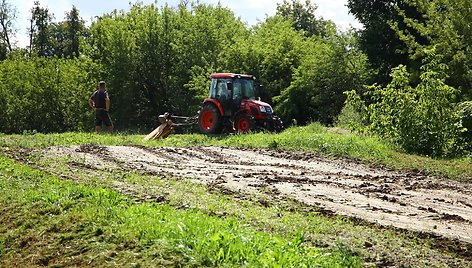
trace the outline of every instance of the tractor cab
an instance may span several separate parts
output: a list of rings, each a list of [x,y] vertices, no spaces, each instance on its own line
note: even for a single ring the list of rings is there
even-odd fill
[[[220,74],[215,74],[211,76],[212,80],[209,98],[217,101],[221,104],[223,112],[222,115],[227,116],[232,116],[240,109],[242,100],[256,100],[255,77],[248,75]]]
[[[277,131],[282,128],[282,123],[279,118],[273,115],[272,107],[266,103],[256,99],[256,92],[255,77],[251,75],[224,73],[215,73],[210,76],[211,82],[209,98],[204,100],[199,116],[198,120],[200,131],[204,133],[219,133],[223,128],[236,130],[240,132],[247,132],[250,130],[258,128],[266,129],[270,131]]]

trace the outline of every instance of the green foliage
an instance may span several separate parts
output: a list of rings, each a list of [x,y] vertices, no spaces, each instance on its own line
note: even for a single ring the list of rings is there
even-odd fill
[[[456,98],[462,101],[466,101],[472,99],[472,61],[468,54],[472,47],[471,29],[472,13],[469,0],[394,0],[381,1],[369,0],[348,0],[348,7],[358,20],[364,24],[364,29],[360,31],[360,45],[369,58],[372,65],[378,71],[377,82],[383,86],[388,85],[391,69],[401,64],[407,66],[410,71],[412,84],[417,85],[422,81],[420,76],[422,63],[428,56],[425,52],[434,49],[438,55],[441,55],[441,62],[448,66],[446,84],[458,89]]]
[[[304,124],[311,121],[317,121],[327,124],[332,124],[341,111],[345,98],[343,92],[349,90],[360,91],[369,78],[367,59],[355,46],[356,39],[354,35],[348,34],[333,37],[332,40],[328,41],[321,39],[314,41],[306,40],[303,51],[308,52],[303,58],[300,65],[296,70],[291,85],[284,90],[280,96],[275,99],[277,104],[276,108],[279,113],[285,120],[295,118],[299,123]]]
[[[301,59],[305,56],[307,52],[304,45],[306,39],[302,33],[295,30],[292,21],[285,19],[280,16],[276,16],[268,18],[253,28],[251,32],[245,32],[238,36],[234,43],[220,53],[222,69],[226,71],[253,74],[258,78],[258,82],[263,86],[263,90],[258,93],[262,100],[267,102],[272,103],[274,97],[279,96],[284,89],[289,86],[293,78],[294,70],[299,66]]]
[[[48,59],[36,57],[28,58],[18,56],[0,63],[0,100],[3,104],[0,109],[1,119],[0,131],[7,133],[21,133],[26,130],[34,130],[40,132],[53,132],[71,130],[83,130],[91,124],[90,120],[91,116],[88,112],[87,98],[96,83],[90,84],[91,72],[94,68],[94,64],[88,59],[67,60],[54,58]]]
[[[118,126],[122,129],[144,126],[149,128],[154,126],[158,115],[167,111],[190,116],[196,113],[202,97],[209,87],[195,88],[207,84],[208,69],[222,71],[220,53],[230,46],[239,35],[244,34],[247,30],[231,11],[218,5],[193,4],[188,8],[182,5],[176,9],[166,6],[159,8],[154,5],[146,6],[137,3],[128,13],[115,11],[94,22],[90,30],[92,37],[88,42],[90,54],[103,68],[102,76],[109,81],[112,105],[119,108],[112,112]]]
[[[468,53],[472,48],[472,39],[470,34],[472,22],[472,11],[470,8],[470,2],[465,0],[404,0],[405,4],[411,8],[417,9],[422,15],[421,19],[412,15],[402,9],[398,9],[397,11],[401,19],[392,23],[392,27],[405,45],[407,54],[411,60],[422,60],[429,56],[424,52],[434,49],[437,54],[442,56],[442,63],[446,64],[449,68],[445,71],[448,76],[446,83],[458,89],[458,99],[463,100],[470,100],[472,97],[472,60]],[[401,24],[407,25],[407,28],[401,28]]]
[[[62,52],[62,55],[67,58],[72,57],[78,57],[80,54],[79,45],[80,47],[80,37],[86,35],[87,33],[84,20],[80,17],[78,9],[74,5],[70,11],[70,12],[66,13],[65,29],[65,33],[64,48]]]
[[[368,114],[371,124],[370,129],[381,136],[390,140],[399,145],[407,151],[434,156],[446,156],[455,153],[457,141],[461,128],[461,121],[453,102],[456,90],[445,84],[446,77],[445,72],[447,68],[440,60],[434,51],[428,51],[429,57],[421,68],[422,72],[420,76],[421,82],[416,88],[410,86],[410,76],[405,66],[400,66],[392,72],[392,82],[384,88],[377,86],[371,87],[371,92],[374,103],[368,106]]]
[[[304,37],[298,32],[292,28],[291,21],[285,20],[279,16],[275,16],[267,19],[263,24],[256,28],[255,33],[253,46],[259,55],[256,56],[259,61],[256,74],[259,78],[259,82],[264,85],[267,100],[269,101],[273,98],[280,95],[283,90],[289,86],[293,78],[294,71],[300,64],[302,58],[308,52],[303,50]]]
[[[42,7],[39,1],[35,1],[33,6],[30,11],[31,13],[31,21],[29,29],[30,44],[29,49],[29,56],[36,55],[43,57],[52,57],[54,56],[67,58],[74,57],[78,57],[80,53],[79,48],[79,39],[88,34],[85,26],[85,22],[80,18],[78,9],[73,5],[71,11],[66,13],[65,21],[55,22],[52,21],[54,16],[47,7]]]
[[[349,129],[355,131],[359,133],[365,132],[366,128],[369,124],[367,116],[367,108],[364,102],[356,91],[352,90],[350,91],[345,91],[344,94],[346,96],[346,100],[340,114],[339,115],[336,120],[336,126]]]
[[[416,18],[420,21],[425,21],[421,13],[414,7],[408,4],[403,0],[386,0],[382,1],[372,0],[348,0],[348,6],[350,11],[363,25],[363,29],[359,31],[360,36],[359,43],[362,50],[368,57],[370,63],[378,74],[373,78],[375,82],[384,86],[389,83],[390,79],[389,75],[392,69],[401,64],[417,68],[421,65],[421,61],[411,61],[406,52],[407,48],[394,29],[392,29],[391,23],[398,23],[398,28],[404,30],[409,28],[403,21],[402,16],[398,13],[398,9],[402,10],[411,17]],[[412,30],[413,35],[419,35]]]
[[[37,54],[42,57],[51,56],[53,55],[52,37],[52,33],[50,27],[54,15],[50,13],[49,9],[41,6],[39,1],[35,1],[33,6],[30,11],[31,13],[30,37],[30,52],[33,48]]]
[[[78,57],[80,54],[79,46],[80,44],[80,38],[87,35],[87,31],[83,20],[80,16],[78,10],[74,5],[69,13],[67,11],[66,16],[64,21],[55,23],[51,23],[49,26],[49,30],[51,33],[51,44],[54,55],[58,57],[71,58]]]
[[[202,67],[198,66],[194,66],[191,70],[191,78],[189,82],[184,86],[190,93],[193,96],[195,100],[200,102],[209,96],[209,89],[211,84],[211,80],[207,78],[214,72],[206,70]]]
[[[315,14],[317,7],[314,3],[313,5],[310,0],[306,0],[305,3],[300,2],[300,0],[284,0],[283,3],[277,4],[277,14],[286,19],[289,19],[293,21],[293,27],[298,31],[303,31],[306,36],[315,36],[328,37],[333,36],[336,32],[336,25],[332,22],[323,20],[322,18],[318,19]]]
[[[463,129],[461,130],[460,137],[457,143],[457,146],[461,149],[470,152],[472,155],[472,101],[467,101],[469,102],[463,102],[458,105],[457,112],[461,119]]]

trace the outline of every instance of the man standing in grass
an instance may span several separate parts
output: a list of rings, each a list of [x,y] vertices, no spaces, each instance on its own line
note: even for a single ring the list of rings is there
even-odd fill
[[[94,109],[96,118],[95,123],[95,129],[97,133],[101,132],[102,123],[106,125],[109,133],[111,134],[113,131],[113,124],[109,114],[110,105],[110,101],[106,87],[106,83],[103,81],[99,81],[99,89],[93,93],[89,100],[89,104],[92,109]]]

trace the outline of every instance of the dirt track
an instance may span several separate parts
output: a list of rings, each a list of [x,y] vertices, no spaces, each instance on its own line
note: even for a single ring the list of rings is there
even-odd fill
[[[435,179],[420,175],[396,172],[370,168],[361,164],[344,160],[329,160],[301,153],[285,153],[262,150],[245,150],[215,147],[191,148],[181,149],[171,148],[119,147],[115,146],[107,147],[83,145],[74,147],[64,147],[49,149],[45,154],[66,155],[79,160],[84,164],[95,169],[102,169],[116,167],[147,172],[163,176],[190,178],[197,183],[202,183],[235,192],[268,195],[279,197],[289,197],[337,214],[361,218],[372,223],[432,234],[451,239],[457,239],[463,242],[472,243],[472,190],[469,184]]]

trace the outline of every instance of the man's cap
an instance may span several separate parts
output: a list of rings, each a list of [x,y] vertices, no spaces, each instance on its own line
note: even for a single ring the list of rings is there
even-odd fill
[[[100,81],[99,84],[99,86],[106,85],[106,82],[104,81]]]

